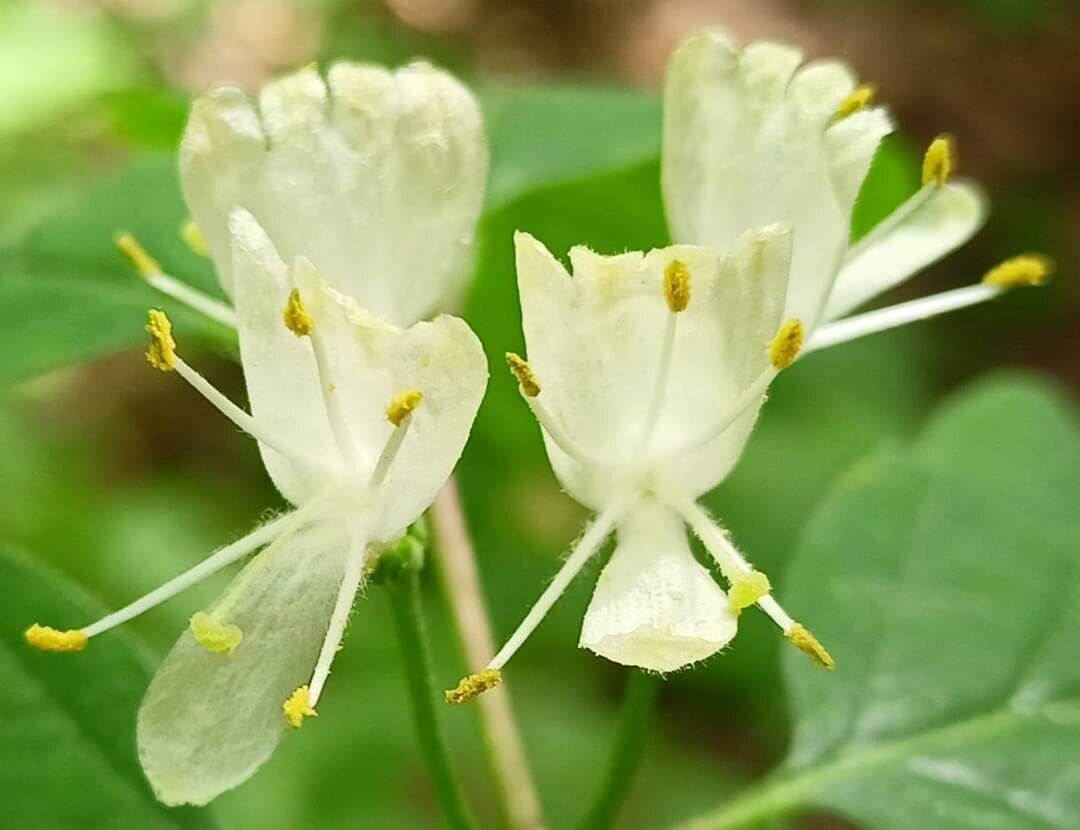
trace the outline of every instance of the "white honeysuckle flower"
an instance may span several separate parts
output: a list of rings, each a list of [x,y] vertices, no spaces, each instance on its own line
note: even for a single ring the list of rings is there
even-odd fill
[[[990,299],[1017,285],[1040,284],[1049,275],[1049,261],[1034,255],[1017,258],[990,272],[982,283],[846,319],[851,311],[904,281],[966,242],[984,224],[988,205],[977,185],[952,179],[954,154],[951,138],[941,137],[931,144],[924,161],[922,188],[861,240],[849,245],[851,212],[878,145],[894,126],[885,109],[873,105],[873,87],[858,85],[849,67],[833,59],[804,63],[799,50],[779,43],[755,42],[741,48],[722,30],[705,30],[687,37],[670,59],[665,86],[662,183],[669,226],[676,242],[725,247],[746,229],[778,221],[793,229],[792,269],[785,315],[803,321],[807,339],[806,352]]]
[[[756,602],[795,644],[829,667],[830,655],[770,597],[768,579],[750,565],[695,501],[727,477],[749,436],[769,383],[794,361],[802,344],[802,325],[783,316],[791,263],[791,234],[784,225],[770,225],[744,232],[725,253],[708,247],[678,245],[659,250],[602,256],[580,247],[570,250],[573,276],[534,238],[520,232],[516,238],[518,282],[529,361],[507,355],[521,392],[542,427],[547,452],[560,483],[571,496],[597,513],[555,578],[489,666],[446,694],[449,702],[463,702],[499,682],[501,671],[579,571],[615,529],[619,541],[601,575],[581,629],[580,645],[615,662],[661,672],[675,671],[716,653],[735,636],[739,611]],[[715,559],[731,590],[727,594],[689,551],[687,523]]]
[[[158,369],[176,372],[259,444],[269,475],[295,509],[265,524],[129,606],[83,628],[66,631],[35,625],[26,632],[30,644],[49,650],[78,651],[92,638],[154,607],[228,565],[262,549],[236,576],[216,605],[196,615],[155,675],[139,711],[137,736],[140,760],[158,797],[167,804],[203,804],[247,779],[271,754],[285,728],[313,715],[344,633],[352,605],[374,556],[401,536],[429,505],[459,458],[486,386],[487,362],[477,337],[461,319],[445,316],[403,328],[384,321],[329,286],[309,259],[297,257],[288,266],[251,213],[234,209],[228,224],[232,253],[230,267],[242,361],[251,407],[249,415],[213,387],[177,354],[168,319],[161,311],[150,311],[148,360]]]
[[[247,208],[264,227],[283,258],[307,257],[332,287],[391,324],[406,326],[449,304],[462,287],[486,183],[488,152],[479,107],[471,93],[452,76],[421,61],[393,71],[366,64],[338,63],[329,68],[325,82],[316,69],[307,68],[266,85],[254,101],[237,88],[219,88],[196,100],[180,148],[181,184],[195,223],[185,228],[185,239],[212,256],[223,291],[231,298],[235,292],[228,223],[233,208]],[[228,325],[235,321],[231,309],[162,272],[158,263],[141,253],[128,236],[119,241],[153,286]]]

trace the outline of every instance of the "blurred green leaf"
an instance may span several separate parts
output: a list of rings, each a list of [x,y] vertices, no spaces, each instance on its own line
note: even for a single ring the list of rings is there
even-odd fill
[[[76,830],[208,828],[217,826],[206,811],[168,809],[156,802],[143,776],[135,754],[135,714],[150,674],[140,653],[120,635],[110,635],[83,652],[71,655],[48,654],[34,651],[23,641],[22,629],[36,619],[63,627],[82,624],[100,614],[100,609],[65,582],[22,559],[0,551],[0,582],[4,587],[3,631],[0,635],[0,670],[9,714],[0,723],[0,790],[4,792],[3,823],[5,827],[34,828],[64,827]]]
[[[1080,669],[1073,646],[1080,636],[1080,574],[1076,557],[1080,535],[1080,435],[1068,409],[1055,396],[1033,382],[998,380],[980,385],[947,406],[909,450],[884,452],[855,467],[815,516],[789,577],[784,603],[798,611],[838,659],[836,673],[818,671],[792,649],[785,659],[797,729],[789,757],[776,777],[693,825],[697,828],[737,828],[804,807],[826,808],[875,828],[909,828],[914,815],[942,830],[978,827],[1026,828],[1073,827],[1080,824],[1080,783],[1069,760],[1080,754]]]
[[[492,90],[482,95],[486,123],[491,145],[491,170],[487,198],[489,209],[501,207],[532,190],[621,169],[655,158],[659,154],[661,123],[659,99],[653,95],[626,90],[594,88],[578,86],[548,86]]]

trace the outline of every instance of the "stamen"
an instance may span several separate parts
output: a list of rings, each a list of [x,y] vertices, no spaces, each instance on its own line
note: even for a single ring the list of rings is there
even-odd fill
[[[117,247],[128,259],[141,276],[148,277],[162,273],[161,266],[141,245],[130,232],[120,232],[114,240]]]
[[[411,389],[400,393],[394,397],[386,411],[386,419],[396,427],[401,425],[402,421],[409,417],[415,409],[419,406],[423,399],[423,393],[417,389]]]
[[[870,106],[875,100],[877,89],[875,84],[867,83],[858,86],[842,101],[833,117],[833,123],[844,119]]]
[[[931,184],[943,185],[949,180],[953,173],[956,165],[956,156],[955,141],[951,136],[943,135],[934,139],[929,146],[924,156],[922,171],[922,183],[924,187]]]
[[[828,670],[833,670],[835,666],[835,660],[825,648],[814,636],[810,631],[800,624],[795,623],[785,635],[795,646],[813,658],[817,664]]]
[[[35,623],[26,630],[24,634],[27,643],[33,647],[44,651],[59,652],[77,652],[82,651],[87,647],[88,637],[84,630],[60,630]]]
[[[696,502],[684,496],[669,493],[661,495],[669,505],[681,515],[717,563],[723,576],[732,586],[734,595],[739,581],[756,572],[747,560],[729,540],[726,533],[714,522]],[[794,622],[770,594],[764,594],[757,599],[756,604],[786,634],[791,628]]]
[[[1054,262],[1049,258],[1040,254],[1025,254],[1006,260],[989,271],[981,280],[984,285],[1006,288],[1043,285],[1048,281],[1054,269]]]
[[[235,313],[231,307],[164,273],[159,263],[148,254],[130,233],[122,233],[116,237],[116,244],[119,249],[129,260],[143,279],[155,289],[211,319],[229,328],[236,328],[236,320]]]
[[[505,358],[511,371],[518,383],[521,393],[528,398],[535,398],[540,394],[541,388],[533,371],[527,361],[515,353],[507,351]]]
[[[596,553],[620,518],[625,514],[628,505],[622,500],[617,500],[598,515],[588,527],[567,559],[554,578],[502,648],[489,663],[486,670],[501,670],[533,632],[587,561]]]
[[[364,540],[355,546],[346,563],[345,571],[326,634],[309,686],[308,696],[311,708],[316,705],[330,673],[332,663],[342,643],[357,592],[365,574],[364,566],[367,542]]]
[[[675,314],[683,312],[688,306],[691,296],[691,284],[689,268],[681,261],[676,259],[671,261],[664,270],[664,297],[670,311]]]
[[[319,716],[310,701],[308,686],[304,685],[297,688],[281,706],[287,721],[292,728],[297,729],[301,727],[305,718]]]
[[[286,523],[294,517],[300,517],[302,512],[298,511],[263,525],[239,540],[222,548],[191,568],[135,601],[82,629],[87,637],[93,637],[122,624],[159,605],[191,586],[207,578],[273,540],[280,533],[284,535]]]
[[[738,612],[757,603],[763,597],[771,592],[771,583],[765,574],[754,569],[748,572],[737,574],[731,585],[728,597],[732,609]]]
[[[188,219],[182,224],[180,232],[181,238],[191,251],[197,255],[208,259],[210,255],[209,249],[204,236],[199,228],[192,219]]]
[[[492,669],[487,669],[464,677],[454,689],[445,691],[445,699],[448,704],[462,704],[499,685],[502,681],[502,675],[500,671]]]
[[[802,347],[804,339],[804,327],[799,319],[790,319],[783,324],[769,345],[768,352],[770,361],[776,369],[781,370],[789,368],[795,361]]]
[[[230,655],[241,642],[243,635],[242,630],[234,624],[221,623],[205,612],[199,611],[191,617],[189,623],[193,636],[198,643],[211,652],[224,655]]]
[[[298,337],[311,336],[313,329],[313,321],[304,306],[298,289],[293,288],[289,295],[287,303],[282,313],[285,325],[292,333]]]
[[[172,329],[170,320],[162,310],[151,309],[148,313],[148,322],[144,330],[150,335],[151,341],[145,356],[149,364],[156,369],[166,372],[176,369],[177,357],[175,351],[176,344],[171,333]]]

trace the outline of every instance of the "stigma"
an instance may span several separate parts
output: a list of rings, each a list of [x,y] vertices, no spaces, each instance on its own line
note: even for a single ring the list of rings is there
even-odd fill
[[[40,650],[54,652],[77,652],[85,650],[89,637],[81,630],[60,630],[35,623],[25,631],[24,636],[29,645]]]
[[[146,354],[146,359],[151,366],[161,371],[166,372],[174,370],[176,366],[176,343],[172,336],[171,322],[165,312],[157,309],[151,309],[148,313],[148,322],[144,330],[150,335],[151,341]]]
[[[210,652],[227,656],[232,653],[241,642],[243,635],[242,630],[234,624],[222,623],[214,619],[211,615],[200,611],[192,616],[189,623],[194,639],[202,646]]]

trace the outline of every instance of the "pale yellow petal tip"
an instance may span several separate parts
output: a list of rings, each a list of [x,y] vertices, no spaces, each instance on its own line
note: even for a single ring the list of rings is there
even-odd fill
[[[141,276],[147,277],[162,273],[161,265],[152,257],[146,251],[131,233],[121,232],[115,237],[115,243],[117,247],[127,258]]]
[[[664,297],[669,309],[673,313],[680,313],[688,307],[691,297],[691,283],[690,272],[686,264],[679,260],[673,260],[664,268]]]
[[[309,336],[313,329],[313,322],[304,305],[298,290],[294,288],[290,293],[285,307],[282,313],[284,323],[288,330],[298,337]]]
[[[838,121],[848,117],[872,105],[876,97],[877,90],[876,85],[868,83],[857,87],[841,102],[834,116],[834,121]]]
[[[462,704],[499,685],[502,680],[501,672],[496,669],[487,669],[464,677],[454,689],[446,690],[445,695],[446,702],[452,704]]]
[[[190,250],[199,256],[206,258],[210,256],[209,249],[204,236],[199,228],[193,220],[189,219],[182,224],[180,231],[180,237]]]
[[[305,718],[318,716],[317,712],[310,704],[309,688],[306,684],[297,688],[286,700],[281,707],[286,719],[292,728],[297,729],[301,727]]]
[[[1025,254],[1008,259],[987,272],[982,281],[986,285],[1008,288],[1027,286],[1038,286],[1047,283],[1054,270],[1054,262],[1050,258],[1040,254]]]
[[[525,359],[513,352],[507,352],[505,358],[510,370],[519,384],[522,393],[527,397],[537,397],[541,391],[539,383],[531,367]]]
[[[783,324],[769,345],[769,358],[774,367],[780,370],[786,369],[794,363],[803,346],[804,338],[804,327],[799,319],[790,319]]]
[[[395,426],[398,426],[418,408],[423,399],[423,393],[417,389],[410,389],[397,394],[386,409],[386,419]]]
[[[810,631],[800,624],[796,623],[786,635],[796,647],[813,658],[817,664],[826,669],[831,670],[835,669],[835,662],[832,656]]]
[[[214,619],[209,614],[199,611],[190,618],[190,628],[195,639],[198,643],[210,652],[227,656],[233,652],[241,642],[243,635],[242,630],[234,624],[222,623]]]
[[[85,650],[89,639],[82,630],[68,630],[62,631],[51,627],[39,625],[35,623],[25,631],[25,639],[30,646],[44,651],[57,652],[77,652]]]
[[[152,308],[148,313],[148,322],[144,330],[150,335],[151,341],[146,354],[146,359],[151,366],[161,371],[166,372],[174,370],[176,363],[176,344],[172,336],[171,322],[165,312]]]
[[[924,186],[934,183],[939,184],[945,184],[953,175],[956,165],[956,150],[955,141],[951,136],[943,135],[934,139],[929,146],[924,156],[922,172],[922,182]]]
[[[737,612],[754,604],[763,597],[769,594],[771,590],[771,584],[767,576],[759,571],[753,570],[746,573],[740,574],[732,581],[728,597],[731,608]]]

